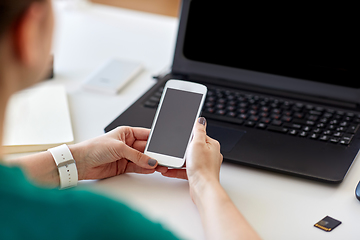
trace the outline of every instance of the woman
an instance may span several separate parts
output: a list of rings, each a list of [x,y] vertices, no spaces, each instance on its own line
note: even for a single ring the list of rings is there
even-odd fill
[[[51,152],[47,151],[12,161],[12,167],[6,166],[2,161],[0,167],[0,239],[88,239],[111,238],[134,239],[177,239],[174,235],[157,224],[151,222],[121,203],[99,195],[74,188],[60,191],[54,188],[59,186],[61,177]],[[233,204],[219,182],[219,172],[222,159],[219,143],[206,135],[206,121],[201,117],[196,124],[194,137],[189,149],[186,169],[170,169],[157,165],[157,161],[142,154],[149,134],[149,129],[120,127],[102,136],[80,143],[68,146],[76,163],[78,179],[101,179],[129,172],[149,174],[159,170],[164,176],[188,179],[192,198],[200,213],[205,233],[208,239],[254,239],[259,238]],[[0,136],[2,136],[5,110],[7,102],[12,94],[34,84],[43,76],[48,62],[52,39],[53,19],[51,0],[0,0]]]

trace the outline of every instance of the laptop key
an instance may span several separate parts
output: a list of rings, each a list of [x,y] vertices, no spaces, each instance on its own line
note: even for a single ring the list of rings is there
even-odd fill
[[[253,115],[252,114],[249,118],[250,122],[251,121],[257,122],[259,120],[259,116]]]
[[[160,100],[160,97],[154,96],[152,96],[152,98],[151,96],[149,100],[153,102],[157,102],[157,104]]]
[[[353,137],[353,135],[349,134],[344,134],[340,141],[340,144],[345,145],[349,145]]]
[[[318,116],[322,115],[322,112],[317,111],[313,110],[309,111],[309,114],[313,115],[317,115]]]
[[[292,122],[296,124],[307,125],[311,126],[315,125],[315,122],[313,121],[302,119],[300,119],[294,118]]]
[[[320,128],[316,128],[312,131],[315,133],[320,133],[321,131],[321,129]]]
[[[267,130],[281,133],[287,133],[288,131],[288,129],[283,127],[270,125],[267,129]]]
[[[224,109],[225,107],[225,105],[220,103],[216,105],[216,108],[219,109]]]
[[[330,140],[331,143],[338,143],[340,140],[340,138],[335,137],[331,137]]]
[[[346,133],[345,133],[342,138],[343,139],[348,140],[352,140],[352,139],[354,135]]]
[[[214,102],[206,102],[205,105],[205,107],[213,107],[214,106]]]
[[[227,113],[226,116],[232,117],[236,117],[236,113],[231,111]]]
[[[353,124],[349,126],[347,130],[347,132],[352,133],[356,133],[357,129],[358,131],[359,125],[358,124],[354,125],[356,124]]]
[[[311,139],[316,139],[320,136],[318,134],[314,133],[313,132],[310,136]]]
[[[336,126],[334,125],[329,125],[328,128],[330,130],[335,130],[336,128]]]
[[[309,126],[305,126],[303,129],[303,131],[307,132],[311,131],[311,128]]]
[[[293,114],[293,118],[294,117],[301,119],[304,117],[304,114],[299,112],[297,112]]]
[[[226,111],[222,109],[220,109],[216,111],[216,114],[221,115],[225,115]]]
[[[308,120],[313,121],[317,121],[318,120],[318,116],[314,115],[309,115],[308,118]]]
[[[304,137],[308,136],[308,132],[304,131],[301,131],[299,134],[299,136]]]
[[[210,113],[214,113],[215,111],[215,109],[210,107],[210,108],[205,109],[206,112]]]
[[[328,119],[326,118],[321,118],[319,121],[322,123],[327,123],[328,121]]]
[[[338,124],[338,120],[336,119],[334,119],[330,121],[330,125],[337,125]]]
[[[273,120],[271,123],[271,125],[280,126],[282,123],[282,121],[278,120]]]
[[[322,133],[325,135],[331,135],[332,133],[332,131],[328,130],[326,130]]]
[[[340,132],[344,132],[347,131],[347,128],[343,127],[338,127],[337,126],[336,131]]]
[[[146,101],[144,105],[146,106],[144,107],[153,108],[157,107],[158,103],[156,102],[154,102],[149,100],[147,101]]]
[[[297,135],[298,131],[294,129],[291,129],[289,132],[290,135]]]
[[[285,122],[289,122],[293,119],[289,116],[284,116],[280,119]]]
[[[341,132],[336,132],[332,135],[335,137],[340,137],[344,134]]]
[[[296,129],[300,129],[303,127],[299,124],[289,123],[285,123],[284,122],[283,127]]]
[[[263,117],[265,118],[261,118],[260,122],[268,124],[272,121],[271,120],[270,118]]]
[[[349,125],[350,124],[346,121],[342,121],[344,122],[340,122],[339,125],[345,127]]]
[[[262,129],[266,129],[267,125],[264,123],[258,123],[256,126],[256,128]]]
[[[255,122],[253,121],[246,121],[245,124],[245,126],[251,127],[255,126]]]
[[[319,140],[324,141],[328,141],[330,137],[331,136],[325,135],[323,135],[319,137]]]
[[[351,140],[341,139],[340,142],[340,144],[345,145],[349,145]]]
[[[244,119],[244,120],[247,119],[248,116],[245,114],[239,114],[237,118]]]

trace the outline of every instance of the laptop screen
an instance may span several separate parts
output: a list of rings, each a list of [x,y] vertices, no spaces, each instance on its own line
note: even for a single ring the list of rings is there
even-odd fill
[[[193,0],[190,4],[184,41],[183,50],[184,57],[189,60],[260,72],[273,74],[354,88],[360,88],[360,75],[358,70],[359,48],[359,40],[357,35],[358,23],[354,6],[325,3],[317,5],[309,2],[287,3],[283,2],[278,7],[272,2],[268,5],[258,3],[251,6],[235,3],[239,1],[209,1]]]

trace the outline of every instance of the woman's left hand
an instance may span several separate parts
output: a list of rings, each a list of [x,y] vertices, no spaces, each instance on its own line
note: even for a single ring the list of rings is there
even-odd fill
[[[119,127],[103,135],[93,139],[69,146],[77,165],[79,180],[92,179],[101,179],[110,177],[125,173],[136,173],[147,174],[154,173],[157,165],[157,161],[143,154],[150,131],[149,129],[141,128],[126,127]]]

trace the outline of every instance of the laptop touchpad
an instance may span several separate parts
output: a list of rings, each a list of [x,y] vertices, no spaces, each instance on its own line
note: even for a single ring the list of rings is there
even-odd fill
[[[208,125],[207,128],[207,133],[211,138],[215,139],[220,142],[221,146],[221,152],[230,152],[246,132],[247,131],[244,131],[228,128],[218,126],[214,126]]]

